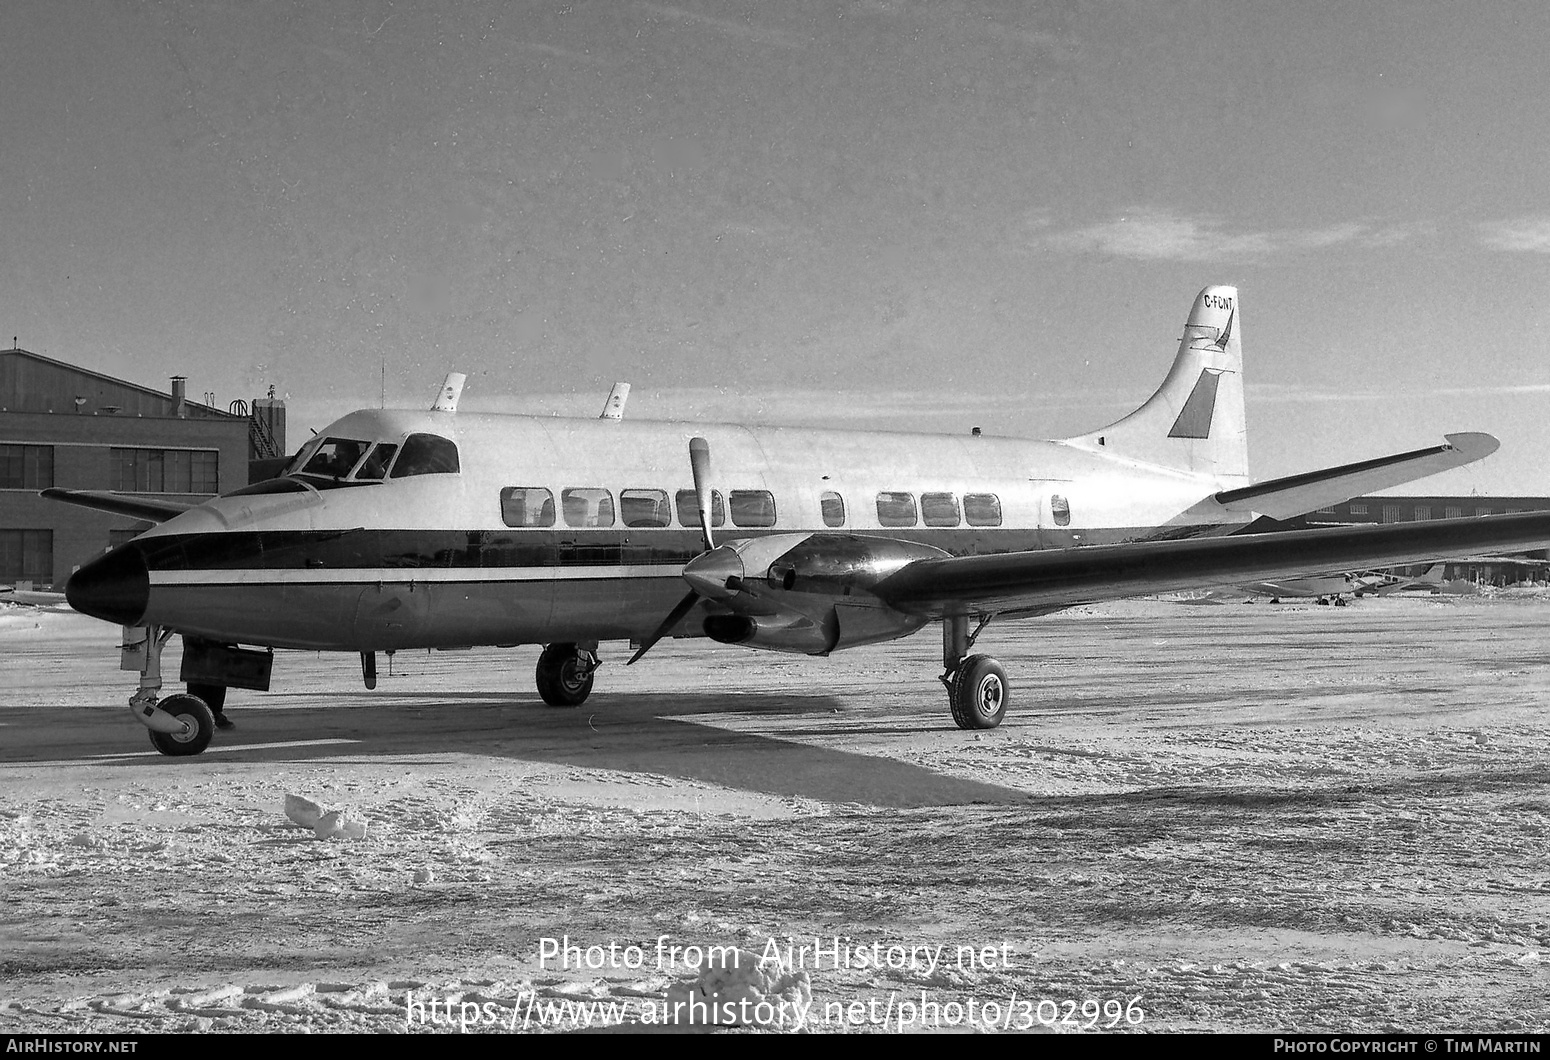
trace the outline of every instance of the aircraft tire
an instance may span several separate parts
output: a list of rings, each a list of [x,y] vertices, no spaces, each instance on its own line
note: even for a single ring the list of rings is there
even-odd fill
[[[203,700],[196,696],[180,692],[158,702],[157,706],[168,714],[193,720],[196,727],[192,734],[180,736],[153,731],[149,733],[152,745],[163,755],[178,757],[198,755],[208,747],[214,731],[214,718],[210,709]]]
[[[538,692],[545,703],[553,707],[572,708],[581,705],[588,697],[593,687],[594,673],[588,672],[582,675],[581,660],[574,646],[570,644],[552,644],[545,647],[538,660],[535,677]]]
[[[954,675],[949,695],[953,719],[959,728],[967,730],[980,730],[996,728],[1003,721],[1010,703],[1009,687],[1004,669],[994,658],[982,655],[966,657]]]

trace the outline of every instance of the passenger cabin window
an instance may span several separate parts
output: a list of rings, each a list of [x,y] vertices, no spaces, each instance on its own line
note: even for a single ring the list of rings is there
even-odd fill
[[[970,526],[998,526],[1002,524],[1002,512],[998,496],[993,494],[966,494],[963,499],[963,504],[966,521]]]
[[[762,490],[734,490],[729,492],[729,505],[733,524],[740,527],[773,527],[776,522],[776,511],[774,498],[770,492]]]
[[[824,523],[827,527],[836,527],[843,526],[845,522],[845,506],[843,498],[838,492],[826,491],[821,494],[820,501],[822,516]]]
[[[671,521],[671,512],[666,491],[647,489],[624,489],[620,495],[620,509],[622,521],[626,527],[668,527]]]
[[[317,448],[301,470],[305,473],[340,479],[347,475],[366,453],[370,443],[351,439],[327,438]]]
[[[1051,510],[1054,522],[1057,526],[1068,526],[1072,520],[1068,501],[1062,495],[1052,495],[1050,500]]]
[[[698,501],[694,489],[676,491],[675,501],[679,523],[685,527],[699,527],[701,523],[698,507]],[[726,519],[726,515],[723,495],[717,490],[711,490],[711,518],[713,527],[724,526]]]
[[[925,525],[932,527],[956,527],[961,523],[956,495],[949,493],[922,493],[921,498],[921,510]]]
[[[905,492],[882,492],[877,495],[876,502],[877,513],[880,525],[884,527],[914,527],[918,521],[915,498],[913,494]]]
[[[385,477],[386,471],[398,449],[396,444],[384,443],[376,445],[356,471],[355,478],[364,481],[380,481]]]
[[[502,521],[509,527],[549,527],[555,524],[555,507],[553,495],[549,489],[538,487],[505,487],[500,492]]]
[[[437,435],[418,433],[407,438],[390,474],[391,479],[430,474],[458,473],[460,469],[459,456],[456,445],[450,440]]]
[[[615,522],[615,511],[612,496],[606,489],[573,487],[562,490],[562,508],[565,522],[568,527],[587,528],[612,527]]]

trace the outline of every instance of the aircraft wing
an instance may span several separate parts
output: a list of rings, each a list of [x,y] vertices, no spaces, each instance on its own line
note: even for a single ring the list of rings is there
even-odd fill
[[[1277,479],[1218,493],[1213,498],[1229,511],[1250,511],[1276,519],[1288,518],[1476,461],[1496,451],[1500,443],[1489,434],[1469,432],[1446,435],[1442,445]]]
[[[41,491],[41,496],[57,501],[151,522],[162,522],[190,509],[193,505],[104,491],[69,490],[60,488],[50,488]]]
[[[1023,552],[924,559],[912,562],[877,584],[872,591],[887,604],[906,612],[936,617],[946,614],[1048,612],[1084,603],[1141,595],[1302,576],[1314,571],[1347,570],[1425,562],[1464,552],[1542,548],[1550,544],[1550,511],[1509,515],[1167,541],[1147,541]]]

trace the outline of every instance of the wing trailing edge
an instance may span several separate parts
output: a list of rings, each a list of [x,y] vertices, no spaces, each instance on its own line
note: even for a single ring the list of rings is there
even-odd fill
[[[60,488],[50,488],[41,491],[40,495],[45,498],[109,513],[152,522],[163,522],[191,509],[194,505],[158,500],[137,496],[101,491],[68,490]]]
[[[1310,575],[1319,572],[1420,563],[1483,550],[1518,551],[1550,547],[1550,511],[1499,516],[1166,541],[1147,541],[992,555],[963,556],[915,561],[877,585],[874,591],[884,602],[903,611],[935,617],[967,613],[1048,612],[1080,604],[1139,595]]]
[[[1497,451],[1500,443],[1492,435],[1472,432],[1445,435],[1446,444],[1272,480],[1214,494],[1214,499],[1229,511],[1255,513],[1277,519],[1290,518],[1358,496],[1369,494],[1477,461]]]

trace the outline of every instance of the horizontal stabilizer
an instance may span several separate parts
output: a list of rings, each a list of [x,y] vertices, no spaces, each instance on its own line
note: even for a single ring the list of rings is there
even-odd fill
[[[1446,444],[1268,481],[1215,494],[1215,500],[1229,511],[1256,513],[1276,519],[1289,518],[1464,465],[1494,453],[1500,444],[1492,435],[1481,433],[1446,434]]]
[[[1550,510],[1510,515],[1165,541],[1143,541],[1018,553],[974,555],[918,560],[875,586],[874,593],[894,608],[931,617],[964,613],[1047,612],[1085,603],[1149,594],[1306,576],[1320,572],[1356,570],[1425,562],[1456,555],[1495,550],[1516,551],[1550,547]]]
[[[41,491],[40,496],[65,503],[152,522],[162,522],[191,509],[193,505],[110,492],[71,490],[51,488]]]

